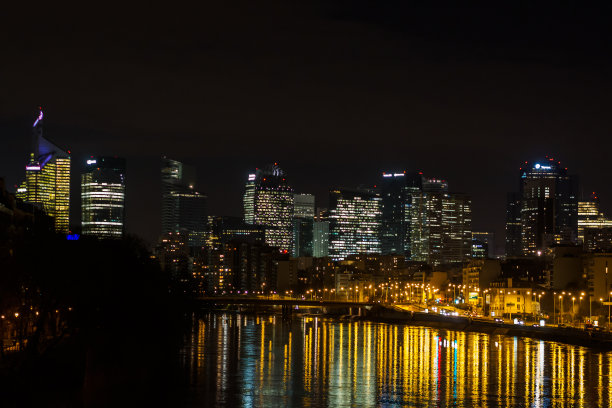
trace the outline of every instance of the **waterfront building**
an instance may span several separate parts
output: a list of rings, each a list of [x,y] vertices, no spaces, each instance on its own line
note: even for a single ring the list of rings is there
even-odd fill
[[[471,198],[464,194],[444,192],[444,185],[440,183],[429,182],[428,185],[435,186],[436,188],[426,190],[413,196],[411,215],[411,260],[425,262],[435,265],[450,263],[461,262],[471,257],[472,247],[471,214]]]
[[[366,253],[381,253],[380,237],[381,209],[382,205],[380,196],[375,192],[368,190],[337,189],[330,192],[330,215],[329,238],[329,253],[333,260],[341,260],[351,254]]]
[[[520,180],[517,201],[508,201],[507,222],[515,222],[514,216],[516,208],[510,208],[520,202],[521,226],[521,256],[534,256],[555,244],[575,244],[578,240],[578,209],[577,200],[578,182],[577,177],[568,175],[566,168],[561,167],[561,163],[549,157],[545,159],[532,162],[525,162],[520,169]],[[516,239],[514,225],[507,225],[507,249],[514,250],[509,243]]]
[[[485,302],[489,307],[490,316],[495,317],[518,318],[525,318],[529,317],[536,318],[540,315],[540,305],[541,297],[545,292],[543,289],[526,282],[518,281],[509,278],[492,282],[485,296]]]
[[[464,300],[473,305],[483,306],[482,298],[485,290],[489,287],[490,283],[499,278],[501,271],[501,264],[499,260],[489,259],[473,259],[465,264],[462,269],[462,279]]]
[[[422,189],[422,175],[414,173],[406,173],[406,170],[401,172],[395,172],[383,173],[380,185],[382,207],[381,212],[381,222],[380,237],[382,254],[388,255],[393,254],[404,255],[409,258],[411,253],[411,242],[410,238],[411,224],[411,212],[413,195],[420,193]]]
[[[162,205],[162,234],[173,232],[183,232],[188,234],[188,244],[192,247],[203,246],[206,238],[207,226],[206,205],[207,197],[195,189],[195,172],[192,167],[187,166],[180,162],[163,156],[161,163]]]
[[[560,245],[551,249],[552,257],[552,272],[550,280],[550,287],[557,290],[563,290],[573,288],[584,287],[585,283],[583,276],[583,255],[582,248],[578,246],[568,245]]]
[[[43,136],[43,111],[39,108],[39,114],[33,125],[32,134],[32,143],[33,151],[28,162],[25,167],[26,171],[25,180],[19,187],[16,196],[26,203],[33,204],[44,210],[47,215],[53,217],[55,231],[61,233],[69,233],[70,187],[71,161],[70,151],[65,151]]]
[[[279,293],[282,294],[295,288],[298,282],[298,266],[299,260],[295,259],[290,259],[286,260],[279,260],[277,267],[277,279],[276,288]]]
[[[124,231],[125,197],[125,179],[126,165],[124,159],[113,157],[97,157],[91,156],[86,162],[85,172],[81,174],[81,226],[82,234],[103,238],[122,238]]]
[[[293,246],[294,191],[287,181],[284,171],[276,163],[263,169],[258,169],[253,173],[249,174],[243,198],[245,223],[263,226],[265,230],[265,242],[270,246],[279,248],[281,252],[291,253]]]
[[[599,302],[606,301],[610,301],[612,297],[610,294],[612,291],[612,252],[606,253],[590,253],[584,255],[584,264],[583,262],[584,271],[588,284],[588,296],[590,296],[591,301]]]

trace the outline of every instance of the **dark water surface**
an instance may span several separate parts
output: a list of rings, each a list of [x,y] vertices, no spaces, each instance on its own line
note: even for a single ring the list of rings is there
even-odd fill
[[[226,314],[211,314],[195,321],[180,355],[181,365],[187,373],[188,389],[184,396],[186,406],[260,407],[265,406],[363,407],[371,406],[454,407],[609,407],[612,400],[612,353],[604,353],[586,348],[538,340],[368,322],[349,322],[317,318],[296,318],[289,324],[274,316],[261,317]]]

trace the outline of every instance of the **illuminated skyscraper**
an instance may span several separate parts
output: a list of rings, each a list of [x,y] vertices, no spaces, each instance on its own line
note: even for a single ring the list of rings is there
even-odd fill
[[[585,229],[595,230],[612,227],[612,220],[605,217],[603,213],[600,211],[599,200],[597,195],[593,192],[591,200],[578,202],[578,239],[581,243],[585,241]],[[596,235],[596,231],[591,231],[591,235]]]
[[[71,161],[69,153],[61,149],[44,137],[42,133],[43,112],[39,109],[39,114],[33,125],[33,152],[26,167],[26,178],[17,191],[17,197],[25,202],[38,205],[50,216],[54,218],[55,232],[65,233],[69,232],[70,182]]]
[[[204,245],[207,232],[206,196],[195,190],[195,174],[194,169],[178,161],[162,156],[161,170],[162,192],[162,234],[181,232],[188,235],[188,245],[192,247]]]
[[[335,260],[341,260],[352,254],[371,253],[381,253],[380,232],[382,210],[382,200],[377,193],[367,190],[359,190],[339,189],[330,191],[330,209],[329,254]]]
[[[449,193],[445,191],[447,187],[440,188],[440,183],[427,182],[427,185],[436,186],[425,191],[425,182],[423,193],[413,195],[412,205],[411,236],[411,260],[425,262],[435,265],[449,263],[461,262],[471,257],[472,249],[471,210],[471,200],[467,195],[455,193]]]
[[[410,259],[411,248],[410,233],[412,199],[413,195],[420,193],[422,186],[422,175],[418,174],[406,173],[405,171],[394,173],[383,173],[381,183],[382,213],[380,235],[382,253],[385,255],[393,254],[404,255]]]
[[[125,159],[113,157],[92,157],[86,160],[86,170],[81,176],[81,214],[82,234],[94,236],[101,238],[122,238],[124,231],[125,191]]]
[[[530,163],[526,161],[520,169],[519,199],[513,203],[509,202],[510,206],[520,202],[521,225],[521,251],[523,256],[532,256],[555,244],[575,244],[578,240],[578,209],[577,200],[578,182],[576,177],[568,175],[566,168],[562,168],[560,162],[555,162],[551,157],[544,160],[537,161]],[[507,226],[507,232],[513,233],[513,226]],[[508,213],[512,210],[508,207]]]
[[[269,246],[278,247],[281,251],[291,253],[293,248],[293,225],[294,203],[294,192],[287,180],[284,172],[276,163],[263,169],[256,169],[255,173],[249,174],[243,198],[245,223],[259,225],[265,227],[265,241]]]

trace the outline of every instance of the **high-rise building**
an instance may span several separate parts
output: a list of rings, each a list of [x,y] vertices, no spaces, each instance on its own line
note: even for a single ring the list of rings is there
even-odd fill
[[[26,178],[17,191],[17,197],[25,202],[40,206],[48,215],[54,218],[54,227],[56,232],[65,233],[69,232],[70,184],[71,158],[69,152],[59,148],[49,140],[43,137],[43,112],[40,108],[39,114],[33,125],[33,151],[26,166]]]
[[[207,231],[206,196],[195,190],[195,173],[192,168],[178,161],[162,157],[161,168],[162,196],[162,234],[173,232],[180,232],[188,234],[188,243],[190,247],[202,246],[205,241]]]
[[[411,227],[411,215],[412,199],[413,195],[420,193],[422,189],[422,174],[405,173],[407,172],[383,173],[380,185],[382,204],[382,210],[380,235],[382,253],[386,255],[391,254],[404,255],[410,259],[411,247],[410,233]]]
[[[287,180],[284,172],[276,163],[263,169],[256,169],[255,173],[249,174],[243,198],[245,223],[259,225],[265,227],[265,242],[270,246],[279,248],[283,252],[291,253],[293,246],[293,224],[294,202],[294,192]]]
[[[329,257],[329,228],[330,222],[329,211],[325,208],[317,208],[313,226],[313,257],[318,258]]]
[[[81,175],[81,216],[82,234],[94,236],[101,238],[122,238],[124,231],[125,191],[125,175],[126,167],[124,159],[113,157],[92,157],[86,160],[85,172]]]
[[[578,239],[578,211],[577,198],[578,184],[577,177],[568,175],[566,168],[561,167],[560,162],[548,157],[544,160],[524,163],[520,170],[519,196],[521,212],[521,251],[523,256],[532,256],[555,244],[575,244]]]
[[[495,258],[495,236],[493,232],[482,232],[472,231],[473,252],[476,250],[481,256],[472,256],[479,258]],[[477,251],[479,247],[481,250]]]
[[[294,201],[293,236],[293,257],[313,257],[313,236],[315,209],[315,196],[310,194],[294,194]]]
[[[302,217],[294,217],[293,222],[293,249],[292,253],[294,257],[313,257],[314,223],[314,218]]]
[[[330,192],[330,211],[329,254],[335,260],[342,260],[351,254],[368,253],[381,253],[380,233],[382,200],[378,194],[372,191],[364,190],[337,189]]]
[[[612,220],[605,217],[605,215],[600,211],[599,200],[598,196],[593,192],[589,201],[582,201],[578,202],[578,239],[581,243],[585,241],[585,229],[600,229],[612,227]],[[596,233],[592,231],[592,236],[596,236]]]
[[[313,257],[320,258],[329,256],[329,227],[330,223],[326,220],[327,221],[314,221],[313,228]]]
[[[303,218],[314,218],[315,214],[315,196],[311,194],[294,194],[294,217]]]
[[[505,252],[507,257],[519,257],[523,255],[521,241],[522,243],[521,232],[522,228],[521,217],[521,199],[519,193],[508,193],[507,197],[506,218],[506,223]]]
[[[412,207],[411,234],[411,260],[425,262],[435,265],[447,263],[461,262],[471,257],[472,247],[471,214],[471,199],[466,194],[451,193],[445,192],[447,187],[424,190],[422,193],[413,195]],[[428,183],[429,185],[440,186],[440,183]]]

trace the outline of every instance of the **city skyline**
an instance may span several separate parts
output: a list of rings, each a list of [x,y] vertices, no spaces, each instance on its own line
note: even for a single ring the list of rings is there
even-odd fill
[[[91,10],[50,1],[39,5],[11,1],[2,8],[0,121],[0,384],[1,406],[322,406],[466,406],[612,406],[612,127],[612,5],[528,2],[408,2],[404,0],[203,1],[194,4],[145,2],[96,3]]]
[[[143,202],[127,199],[128,229],[154,243],[160,228],[149,220],[158,218],[159,206],[148,205],[159,196],[158,185],[147,181],[156,170],[161,153],[197,167],[202,191],[210,197],[210,214],[239,215],[242,177],[260,163],[279,161],[291,176],[295,188],[324,198],[331,186],[375,185],[382,171],[405,169],[447,178],[457,190],[472,195],[476,230],[494,229],[499,240],[504,229],[505,193],[515,188],[515,172],[523,161],[547,155],[560,158],[574,173],[582,175],[585,192],[598,191],[604,213],[612,213],[612,188],[606,181],[609,170],[606,157],[611,145],[610,91],[612,83],[607,74],[612,63],[607,47],[610,37],[607,11],[533,5],[527,13],[515,8],[435,7],[406,5],[393,1],[385,6],[372,2],[316,2],[298,7],[273,1],[255,8],[240,0],[235,8],[224,4],[201,4],[191,13],[175,10],[176,20],[166,21],[168,10],[149,8],[143,20],[140,7],[128,6],[121,17],[99,13],[84,22],[75,10],[54,6],[33,16],[30,12],[16,13],[6,27],[21,34],[6,41],[4,65],[0,68],[7,96],[0,101],[0,134],[5,145],[0,153],[0,170],[10,187],[21,182],[23,161],[28,159],[31,121],[39,104],[46,110],[46,133],[61,146],[70,146],[75,163],[92,154],[125,157],[132,186],[131,197],[143,197]],[[111,20],[114,31],[103,36]],[[248,10],[237,17],[235,9]]]
[[[194,190],[195,181],[197,177],[197,167],[185,164],[176,160],[171,159],[164,155],[161,156],[162,164],[162,212],[161,210],[162,228],[161,233],[150,239],[148,237],[141,235],[137,232],[135,233],[148,240],[154,244],[165,231],[163,227],[165,221],[166,225],[168,223],[164,219],[169,215],[164,216],[164,201],[163,197],[165,193],[163,193],[164,189],[164,180],[168,179],[169,181],[168,175],[165,175],[164,168],[170,169],[172,166],[167,163],[172,163],[181,169],[185,168],[185,172],[179,170],[180,176],[173,177],[177,179],[172,182],[185,186],[183,188],[187,190],[193,190],[193,195],[194,194],[201,194]],[[512,232],[509,236],[507,228],[512,224],[508,222],[508,207],[506,207],[505,230],[501,235],[495,228],[487,228],[487,232],[492,233],[495,238],[495,246],[492,251],[495,255],[500,255],[517,256],[512,251],[508,253],[508,239],[512,236]],[[378,190],[381,194],[385,191],[385,182],[389,180],[389,177],[398,178],[394,176],[407,175],[406,170],[398,169],[399,173],[387,172],[383,172],[379,174],[379,178],[376,184],[370,187],[366,187],[364,183],[359,183],[357,187],[349,187],[348,190],[358,188],[356,189],[372,188]],[[426,178],[422,176],[423,172],[419,170],[418,175],[416,172],[408,173],[409,176],[413,178],[416,176],[423,177],[423,184],[425,185],[429,183],[430,187],[424,186],[425,190],[430,189],[436,189],[441,188],[441,191],[448,191],[448,182],[445,180],[434,178]],[[555,165],[554,159],[548,156],[545,156],[526,161],[521,162],[521,167],[519,168],[521,176],[521,184],[525,179],[525,173],[522,167],[529,166],[534,166],[532,170],[537,172],[543,170],[536,167],[541,163],[551,162]],[[325,201],[325,196],[333,192],[336,188],[330,188],[327,192],[327,194],[322,196],[317,196],[313,194],[309,194],[303,191],[296,189],[296,196],[304,195],[307,196],[316,197],[315,208],[327,208],[331,201]],[[79,207],[76,203],[70,205],[71,211],[71,216],[70,218],[71,222],[70,226],[79,230],[81,226],[80,224],[81,220],[80,215],[75,213]],[[77,193],[76,189],[73,191],[75,187],[75,178],[80,178],[82,172],[72,170],[71,190],[73,193],[71,199],[76,201],[79,197],[73,195]],[[580,202],[584,202],[589,201],[589,196],[594,196],[596,192],[591,192],[587,194],[583,193],[578,193],[574,201],[577,207],[579,201]],[[40,133],[42,130],[40,117],[42,116],[42,110],[40,110],[40,114],[35,123],[34,130],[39,129]],[[221,216],[235,216],[235,213],[229,213],[225,212],[223,213],[210,214],[210,215]],[[597,194],[597,208],[601,209],[606,207],[605,203],[601,204],[599,200],[599,194]],[[32,140],[34,141],[35,151],[37,148],[37,134],[35,131]],[[198,233],[202,236],[197,242],[203,242],[203,235],[203,231]],[[248,171],[248,180],[251,181],[252,173]],[[202,193],[201,198],[207,201],[208,197]],[[232,207],[236,203],[232,203],[228,206],[223,206],[227,209]],[[382,242],[377,245],[381,245],[381,251],[385,253]],[[478,228],[472,228],[472,231],[483,230]],[[15,185],[15,191],[19,193],[19,189]],[[470,214],[470,224],[474,216]],[[601,213],[599,217],[603,217],[605,213]],[[519,183],[520,190],[524,187]],[[577,218],[577,208],[574,217]],[[192,239],[189,241],[193,244],[195,241]],[[279,163],[274,163],[275,168]],[[567,171],[567,168],[560,170]],[[76,221],[74,221],[75,218],[80,218]],[[441,187],[436,187],[439,183]],[[86,158],[85,163],[89,162]],[[244,202],[242,211],[244,211]],[[84,168],[86,170],[89,165]],[[174,176],[170,175],[170,179]],[[579,191],[583,191],[581,187]],[[451,191],[455,191],[455,189],[451,189]],[[477,214],[475,218],[479,218]],[[347,187],[340,187],[345,189]],[[573,233],[576,234],[577,230]],[[572,174],[576,174],[573,171]],[[606,218],[600,218],[603,220]],[[502,249],[505,245],[505,249]]]

